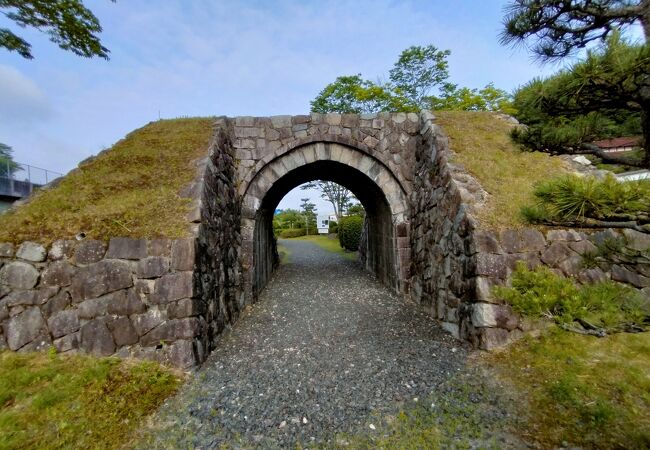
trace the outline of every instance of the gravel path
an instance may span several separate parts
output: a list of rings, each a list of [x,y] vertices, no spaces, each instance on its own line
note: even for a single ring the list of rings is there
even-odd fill
[[[146,442],[146,448],[217,448],[224,444],[237,447],[283,448],[314,444],[328,446],[335,444],[340,433],[367,433],[378,420],[420,399],[429,399],[432,393],[449,391],[448,381],[466,373],[467,348],[442,331],[431,318],[387,290],[357,264],[306,241],[286,240],[281,244],[290,251],[289,262],[278,269],[257,302],[223,338],[219,346],[175,398],[168,400],[152,421]]]

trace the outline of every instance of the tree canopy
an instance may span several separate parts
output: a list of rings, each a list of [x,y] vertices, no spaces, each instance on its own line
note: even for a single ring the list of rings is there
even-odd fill
[[[562,58],[571,55],[595,41],[602,42],[613,32],[635,23],[641,23],[647,39],[650,35],[650,0],[515,0],[506,7],[506,14],[503,22],[504,26],[500,40],[504,44],[520,43],[528,40],[533,42],[530,47],[531,51],[543,60]]]
[[[506,44],[532,42],[531,52],[544,61],[566,57],[592,43],[601,45],[590,48],[585,59],[545,80],[534,80],[515,93],[515,105],[519,110],[517,117],[530,128],[526,131],[514,133],[518,140],[535,149],[562,152],[584,151],[586,143],[596,137],[627,134],[631,131],[642,132],[644,137],[644,167],[650,167],[650,49],[648,44],[631,44],[621,38],[621,29],[636,23],[642,24],[647,39],[650,32],[650,0],[515,0],[507,8],[501,40]]]
[[[351,201],[354,197],[352,193],[346,188],[334,182],[328,181],[318,180],[302,185],[300,188],[304,190],[309,189],[315,189],[321,192],[321,197],[331,203],[338,221],[340,220],[346,210],[350,206]]]
[[[460,88],[456,85],[447,81],[449,77],[447,59],[450,54],[450,50],[440,50],[434,45],[409,47],[402,52],[390,71],[388,81],[376,83],[363,78],[360,74],[339,77],[323,89],[311,103],[312,112],[325,113],[329,112],[344,113],[415,112],[425,109],[483,110],[511,112],[508,93],[489,84],[481,90],[465,88]]]
[[[12,152],[12,148],[6,144],[0,143],[0,177],[9,177],[19,166],[13,159]]]
[[[98,36],[102,29],[98,19],[90,10],[85,7],[82,0],[0,0],[0,12],[21,28],[32,27],[47,34],[50,40],[64,50],[70,51],[79,56],[86,57],[100,57],[108,60],[109,50],[102,45]],[[26,59],[33,59],[31,45],[25,40],[7,28],[0,28],[0,46],[11,52],[16,52]]]

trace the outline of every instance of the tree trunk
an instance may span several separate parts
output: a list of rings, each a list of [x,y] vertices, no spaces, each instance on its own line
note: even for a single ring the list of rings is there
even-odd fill
[[[646,42],[650,41],[650,0],[643,0],[641,4],[642,11],[640,15],[640,20],[644,31]]]

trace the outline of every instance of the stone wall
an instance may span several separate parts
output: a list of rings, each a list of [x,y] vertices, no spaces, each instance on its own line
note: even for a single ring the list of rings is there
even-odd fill
[[[650,300],[650,262],[647,258],[636,261],[632,258],[613,255],[611,261],[606,257],[594,258],[605,241],[619,241],[625,253],[632,254],[650,249],[650,236],[631,230],[616,231],[611,229],[590,232],[556,229],[543,233],[536,229],[528,228],[517,230],[505,230],[501,232],[477,231],[475,235],[477,254],[476,302],[472,306],[471,324],[473,329],[468,337],[479,347],[488,350],[502,345],[521,336],[527,325],[505,305],[491,294],[493,286],[507,284],[518,261],[524,261],[530,270],[544,264],[559,275],[574,279],[578,283],[591,283],[607,280],[628,284]]]
[[[416,154],[414,190],[411,196],[412,214],[410,220],[411,264],[411,298],[440,320],[442,327],[457,337],[466,338],[467,330],[461,328],[471,315],[471,306],[474,296],[474,276],[476,268],[475,249],[473,243],[474,222],[469,211],[468,195],[480,195],[481,189],[477,182],[448,161],[451,155],[447,139],[439,126],[434,123],[435,118],[431,114],[423,113],[421,130],[423,141]]]
[[[195,307],[196,280],[193,272],[195,252],[194,239],[154,240],[114,238],[107,244],[94,240],[72,241],[56,241],[49,248],[27,241],[16,248],[12,244],[0,243],[0,347],[18,351],[39,350],[53,345],[60,353],[79,349],[98,355],[131,356],[156,360],[180,367],[192,366],[202,359],[200,339],[206,327],[206,320]]]
[[[477,347],[488,350],[501,346],[523,335],[530,325],[492,295],[493,286],[507,284],[518,261],[524,261],[530,269],[544,264],[560,275],[573,278],[579,283],[590,283],[609,279],[630,285],[650,299],[650,262],[646,259],[632,261],[628,259],[607,261],[600,257],[596,264],[586,262],[584,256],[592,261],[598,245],[607,240],[622,239],[630,253],[650,249],[649,235],[630,230],[619,232],[610,229],[587,233],[575,230],[550,230],[545,233],[533,228],[507,230],[497,233],[482,229],[474,217],[484,203],[486,195],[479,183],[460,167],[452,163],[453,155],[442,129],[435,124],[435,116],[422,113],[423,144],[416,153],[416,170],[411,198],[412,210],[411,223],[411,298],[440,320],[442,327],[458,338],[472,342]]]

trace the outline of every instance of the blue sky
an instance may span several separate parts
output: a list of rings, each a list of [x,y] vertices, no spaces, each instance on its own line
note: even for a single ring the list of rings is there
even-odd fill
[[[498,38],[505,0],[394,1],[382,0],[329,1],[129,0],[87,0],[86,5],[96,14],[103,26],[102,43],[111,50],[111,61],[79,58],[49,42],[45,36],[33,30],[22,30],[0,17],[0,27],[8,26],[33,44],[34,61],[0,50],[0,141],[13,147],[15,160],[64,173],[76,166],[78,162],[114,143],[130,131],[160,117],[167,118],[184,116],[301,114],[309,111],[309,103],[326,84],[340,75],[360,73],[373,81],[385,76],[401,51],[411,45],[431,45],[450,50],[450,81],[464,86],[481,87],[490,82],[510,91],[534,77],[552,72],[558,68],[535,64],[523,48],[515,49],[499,46]],[[281,206],[296,206],[305,191],[290,194]],[[322,213],[330,208],[317,202]]]

